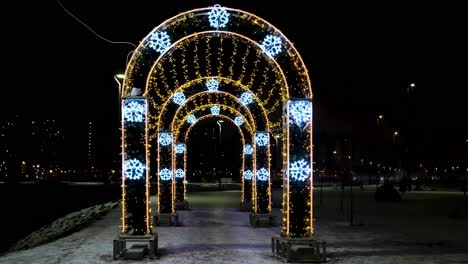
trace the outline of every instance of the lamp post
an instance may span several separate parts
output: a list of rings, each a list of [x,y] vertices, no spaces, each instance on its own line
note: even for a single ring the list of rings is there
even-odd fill
[[[221,119],[217,121],[218,126],[219,124],[220,138],[220,147],[221,145],[222,141],[221,143],[222,133],[222,127],[221,123],[222,123],[225,121]]]
[[[120,114],[121,108],[121,89],[122,85],[121,80],[122,82],[125,77],[125,75],[120,73],[118,74],[116,74],[113,76],[115,81],[117,82],[118,86],[118,94],[117,98],[118,102],[118,121],[121,117],[121,112]]]
[[[222,151],[222,123],[225,121],[221,119],[220,118],[217,122],[217,123],[219,126],[219,134],[220,132],[219,139],[219,148],[221,156],[223,156]],[[221,190],[221,177],[219,174],[218,179],[219,186],[219,190]],[[225,166],[221,166],[222,170],[226,169],[225,168]],[[222,161],[224,161],[224,158],[222,158]]]

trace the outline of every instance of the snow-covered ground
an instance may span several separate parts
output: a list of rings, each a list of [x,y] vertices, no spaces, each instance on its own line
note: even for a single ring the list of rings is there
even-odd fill
[[[118,208],[114,209],[107,215],[81,231],[47,244],[23,251],[15,252],[0,257],[0,263],[159,263],[282,263],[271,255],[271,237],[279,233],[279,227],[263,228],[252,228],[248,226],[248,213],[238,211],[233,205],[238,204],[238,192],[217,192],[191,195],[194,208],[189,211],[179,211],[181,226],[175,227],[157,227],[153,230],[158,233],[160,258],[156,260],[130,261],[122,260],[112,261],[112,241],[119,232],[120,212]],[[316,233],[319,239],[326,241],[331,263],[464,263],[468,263],[468,225],[466,221],[451,220],[432,209],[434,217],[421,216],[422,205],[416,202],[410,211],[404,205],[388,204],[377,206],[371,201],[366,203],[357,198],[356,217],[364,226],[349,226],[345,214],[340,215],[335,206],[325,207],[316,206]],[[204,194],[219,203],[225,199],[232,202],[224,204],[232,208],[207,207],[201,202]],[[333,192],[325,193],[323,204],[340,204]],[[279,210],[275,208],[274,213],[279,215]],[[345,212],[349,208],[345,205]]]

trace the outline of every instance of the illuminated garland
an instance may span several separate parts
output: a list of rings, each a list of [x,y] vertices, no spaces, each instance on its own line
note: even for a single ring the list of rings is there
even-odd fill
[[[211,104],[205,104],[207,105],[202,105],[192,110],[191,112],[187,113],[185,117],[181,117],[178,115],[174,117],[173,125],[172,130],[176,132],[174,132],[174,139],[181,140],[178,135],[184,134],[180,132],[185,123],[192,124],[196,122],[190,123],[186,121],[191,116],[197,115],[201,116],[209,114],[204,112],[211,108]],[[223,114],[234,120],[235,123],[235,118],[240,116],[244,119],[247,118],[234,108],[226,105],[219,105],[223,110]],[[241,129],[245,129],[247,134],[252,135],[255,128],[253,124],[247,122]]]
[[[193,94],[187,99],[185,99],[184,91],[189,91],[193,87],[200,84],[204,83],[207,88],[209,84],[210,89],[219,89],[219,80],[226,85],[234,85],[242,90],[248,91],[240,94],[240,100],[246,105],[250,104],[254,102],[261,110],[262,116],[257,116],[257,118],[261,118],[265,120],[265,121],[268,126],[269,121],[265,110],[259,98],[256,97],[253,93],[249,91],[247,87],[233,80],[222,77],[203,77],[203,78],[192,80],[176,89],[173,98],[177,100],[177,104],[182,105],[194,99],[195,96],[203,93],[203,91]],[[166,100],[160,109],[157,126],[163,127],[161,123],[162,116],[166,115],[166,110],[168,107],[169,100]],[[215,92],[213,93],[228,94],[234,96],[236,95],[224,91],[220,91],[208,90]]]
[[[170,90],[178,87],[179,78],[176,74],[172,54],[176,50],[185,49],[186,43],[195,43],[194,66],[195,75],[200,78],[199,67],[198,43],[205,43],[207,53],[204,57],[208,75],[212,72],[221,73],[221,68],[211,71],[210,66],[211,56],[209,43],[211,38],[233,38],[233,46],[230,66],[227,73],[219,74],[218,79],[222,74],[234,79],[234,62],[241,63],[246,60],[250,48],[240,53],[237,44],[242,43],[261,51],[260,56],[267,56],[270,69],[266,67],[262,75],[264,81],[253,80],[250,75],[249,87],[256,87],[255,95],[268,105],[268,109],[263,114],[276,118],[269,123],[268,128],[279,128],[282,118],[287,119],[283,127],[284,131],[283,146],[284,168],[286,172],[283,196],[283,236],[304,238],[313,236],[312,191],[312,121],[302,122],[303,126],[299,127],[300,119],[308,119],[295,114],[290,115],[294,110],[287,105],[284,115],[276,114],[282,106],[282,102],[294,97],[299,97],[303,101],[310,100],[312,96],[309,77],[302,58],[291,43],[280,31],[264,20],[250,13],[234,9],[222,8],[229,15],[221,15],[219,7],[208,7],[189,11],[173,17],[154,29],[140,44],[133,54],[127,67],[121,97],[129,96],[133,88],[142,89],[150,104],[151,113],[144,118],[158,124],[151,124],[151,129],[155,130],[160,128],[160,119],[154,117],[154,113],[164,112],[166,108],[161,108],[162,102],[167,100],[176,91]],[[127,230],[125,219],[126,205],[125,178],[123,178],[122,230]],[[267,175],[261,170],[269,168],[269,159],[263,159],[267,164],[255,164],[255,169],[263,176]],[[299,201],[305,202],[305,207],[310,207],[310,213],[293,208]],[[182,78],[189,79],[189,68],[184,61]],[[171,32],[183,32],[183,38],[171,40]],[[249,79],[244,76],[246,66],[242,63],[240,77],[237,82]],[[214,27],[217,31],[205,31],[208,24],[218,22]],[[147,224],[146,232],[150,232],[148,208],[145,220]],[[225,104],[233,98],[222,97],[218,103]],[[122,133],[123,149],[125,145],[124,119]],[[216,9],[218,13],[213,15],[210,22],[209,12]],[[230,32],[220,31],[220,29],[228,24]],[[304,176],[308,169],[310,163],[310,177]],[[277,88],[281,88],[281,93],[272,92]],[[239,61],[235,58],[240,55],[245,57]],[[144,133],[148,134],[148,124],[146,124]],[[166,76],[173,77],[170,84]],[[222,25],[224,18],[228,18],[226,24]],[[145,153],[148,165],[149,153]],[[272,96],[281,94],[281,99]],[[243,32],[243,28],[248,28],[249,32]],[[274,82],[271,81],[270,75],[274,76]],[[174,148],[164,148],[172,152]],[[167,61],[164,67],[159,64]],[[147,188],[145,196],[149,197]],[[228,23],[230,19],[236,23]],[[161,144],[157,144],[159,152]],[[259,202],[255,202],[256,209]],[[202,37],[205,41],[199,42]],[[160,163],[157,170],[160,171]],[[147,199],[147,209],[149,204]]]

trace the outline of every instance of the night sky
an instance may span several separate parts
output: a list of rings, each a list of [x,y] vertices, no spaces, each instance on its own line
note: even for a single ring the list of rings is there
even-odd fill
[[[468,87],[466,79],[466,46],[462,41],[466,32],[466,18],[460,6],[421,4],[339,4],[334,2],[326,5],[312,4],[302,0],[281,1],[279,5],[271,1],[200,1],[194,0],[156,1],[102,1],[89,3],[63,0],[63,5],[100,34],[112,40],[137,43],[165,19],[192,8],[210,6],[217,4],[242,9],[256,14],[275,25],[292,41],[302,56],[309,70],[314,94],[314,133],[328,135],[350,135],[365,139],[375,128],[377,115],[383,114],[389,130],[400,129],[409,118],[404,107],[406,89],[412,81],[417,84],[412,104],[414,111],[411,121],[419,148],[435,157],[443,157],[452,152],[459,152],[468,137],[468,127],[465,91]],[[112,157],[119,148],[117,84],[112,75],[124,72],[127,54],[133,49],[128,45],[113,45],[101,40],[63,11],[55,0],[39,3],[19,3],[3,10],[13,15],[13,19],[2,17],[3,31],[3,66],[7,68],[3,75],[0,115],[4,118],[18,113],[28,118],[51,118],[63,120],[77,138],[82,136],[82,127],[89,120],[97,121],[100,138],[100,152],[103,157]]]

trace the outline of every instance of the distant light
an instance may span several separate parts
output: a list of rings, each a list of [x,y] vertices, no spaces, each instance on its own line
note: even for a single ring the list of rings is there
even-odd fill
[[[334,149],[333,154],[336,154],[338,152],[335,150]]]
[[[379,119],[383,119],[383,115],[379,115]]]
[[[415,87],[415,83],[413,81],[410,85],[410,87]]]
[[[395,130],[394,135],[398,135],[398,131],[396,131]]]
[[[119,79],[124,79],[125,78],[125,74],[123,74],[119,73],[121,74],[116,74],[115,77]]]

